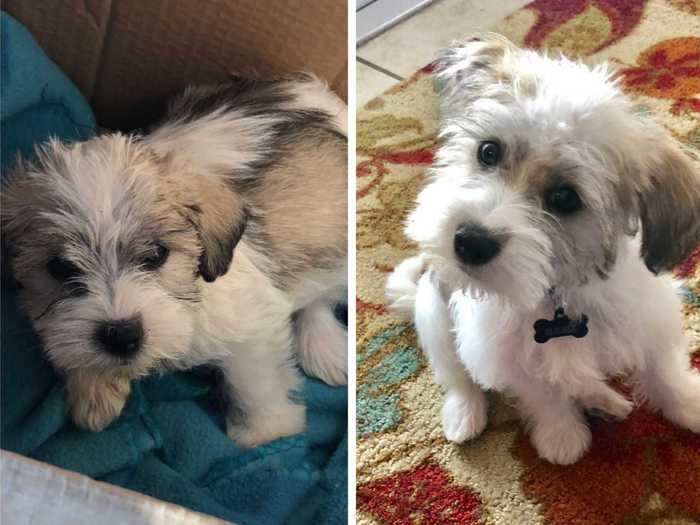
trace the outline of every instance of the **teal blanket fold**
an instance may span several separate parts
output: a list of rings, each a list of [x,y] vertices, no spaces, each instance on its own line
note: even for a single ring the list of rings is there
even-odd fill
[[[302,395],[307,407],[306,433],[277,440],[252,450],[238,449],[225,433],[222,414],[213,388],[215,372],[206,368],[148,378],[136,383],[122,416],[102,432],[94,433],[78,430],[67,416],[63,382],[44,358],[30,324],[17,307],[15,286],[3,271],[0,344],[1,406],[2,421],[0,440],[2,448],[240,524],[341,524],[347,521],[347,388],[330,387],[312,379],[305,379]],[[35,144],[54,136],[66,140],[85,139],[94,132],[95,120],[87,104],[67,78],[48,60],[25,29],[10,17],[2,13],[2,161],[3,173],[19,152],[29,156]]]

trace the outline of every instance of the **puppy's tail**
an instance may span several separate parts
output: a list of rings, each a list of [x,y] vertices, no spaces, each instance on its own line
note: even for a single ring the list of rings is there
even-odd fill
[[[399,264],[388,278],[385,289],[386,295],[390,302],[389,308],[395,312],[412,317],[414,313],[418,281],[425,270],[425,264],[422,256],[418,255],[407,259]]]

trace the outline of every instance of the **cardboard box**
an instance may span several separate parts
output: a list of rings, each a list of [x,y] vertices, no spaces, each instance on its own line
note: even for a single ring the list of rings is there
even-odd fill
[[[3,8],[27,27],[45,51],[76,84],[90,102],[101,125],[110,128],[133,129],[147,122],[163,100],[188,84],[216,82],[225,78],[229,72],[269,74],[299,71],[310,71],[325,79],[343,99],[347,101],[347,3],[343,0],[308,1],[304,0],[40,0],[5,0]]]

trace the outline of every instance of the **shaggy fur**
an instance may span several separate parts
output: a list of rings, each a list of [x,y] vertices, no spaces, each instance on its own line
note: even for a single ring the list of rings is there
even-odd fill
[[[428,184],[420,194],[405,233],[420,246],[421,254],[400,264],[389,279],[386,292],[397,309],[413,314],[421,343],[446,394],[442,417],[446,437],[458,443],[476,436],[486,427],[487,407],[483,390],[497,390],[515,397],[530,428],[532,442],[542,457],[560,465],[575,462],[588,448],[592,439],[583,410],[596,409],[624,419],[633,404],[605,383],[608,378],[624,373],[633,375],[636,390],[676,424],[700,433],[700,376],[691,372],[682,325],[680,300],[671,277],[655,276],[677,265],[700,241],[700,178],[696,167],[660,126],[636,114],[605,65],[593,67],[520,49],[498,36],[486,35],[449,49],[441,57],[436,75],[441,101],[441,146]],[[534,341],[533,323],[539,319],[551,319],[559,306],[574,320],[584,313],[589,319],[589,335],[583,338],[561,337],[540,345]],[[497,255],[484,264],[470,264],[456,254],[456,232],[466,225],[484,232],[500,246]],[[582,206],[569,214],[551,208],[551,193],[565,187],[576,191]],[[484,141],[498,142],[502,155],[494,167],[478,160],[478,151]]]
[[[347,335],[330,314],[332,305],[345,297],[347,240],[347,107],[316,78],[301,76],[271,81],[241,79],[222,85],[189,89],[172,104],[165,120],[145,136],[104,135],[80,144],[49,143],[39,148],[35,162],[20,164],[3,188],[3,229],[11,251],[13,271],[22,288],[21,299],[52,363],[66,375],[70,409],[77,425],[99,431],[118,416],[129,393],[129,381],[154,371],[212,364],[222,369],[229,397],[237,402],[229,416],[229,434],[240,445],[251,446],[304,429],[304,407],[288,397],[301,383],[293,358],[296,351],[305,370],[332,384],[347,383]],[[131,323],[143,337],[129,348],[115,342],[116,351],[106,351],[103,323]]]

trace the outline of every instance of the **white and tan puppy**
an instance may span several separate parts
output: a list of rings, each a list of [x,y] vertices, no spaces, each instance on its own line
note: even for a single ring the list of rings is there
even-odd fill
[[[304,407],[288,397],[300,384],[294,353],[306,371],[333,385],[347,382],[347,334],[331,313],[334,302],[345,298],[347,255],[347,107],[322,83],[309,75],[270,81],[240,79],[221,85],[189,89],[172,104],[164,121],[145,136],[105,135],[77,144],[50,143],[38,149],[36,162],[20,163],[3,188],[3,226],[23,304],[51,362],[65,374],[71,415],[79,426],[98,431],[118,416],[130,391],[130,381],[151,372],[210,364],[222,369],[228,396],[233,401],[228,418],[228,433],[241,446],[252,446],[304,429]]]
[[[446,438],[459,443],[479,435],[487,423],[486,389],[514,396],[530,428],[532,441],[541,457],[565,465],[579,459],[591,445],[591,434],[583,411],[594,408],[623,419],[634,405],[605,382],[618,374],[631,374],[637,392],[677,425],[700,433],[700,375],[691,371],[682,323],[681,302],[672,278],[656,274],[669,271],[700,242],[700,176],[697,168],[660,126],[636,114],[605,66],[594,67],[517,48],[502,38],[489,35],[451,48],[440,59],[436,75],[441,101],[441,145],[430,178],[407,222],[406,234],[419,245],[421,254],[400,264],[388,281],[387,292],[397,309],[413,313],[420,342],[446,395],[442,416]]]

